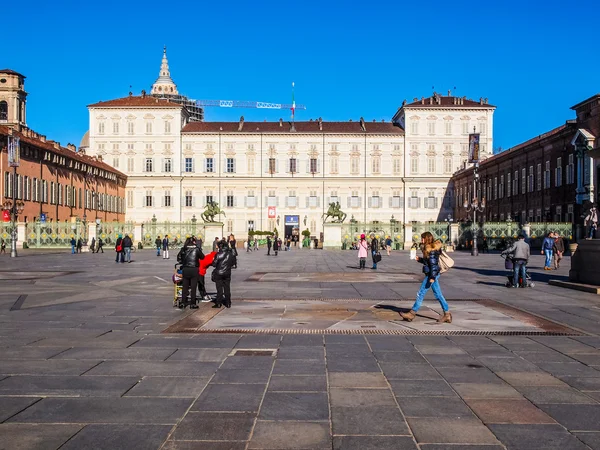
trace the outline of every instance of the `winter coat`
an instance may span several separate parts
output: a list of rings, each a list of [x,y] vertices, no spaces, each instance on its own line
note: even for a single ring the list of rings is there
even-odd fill
[[[213,272],[215,277],[224,278],[230,277],[232,268],[235,264],[235,257],[233,253],[230,248],[224,246],[215,257],[212,266],[215,268]]]
[[[560,253],[564,253],[565,250],[564,241],[562,237],[559,237],[555,239],[553,250]]]
[[[502,255],[511,255],[513,259],[529,260],[530,254],[530,246],[526,243],[524,239],[519,239],[513,243],[510,247],[502,252]]]
[[[428,257],[424,256],[417,261],[423,265],[423,273],[427,275],[430,278],[436,278],[440,273],[439,261],[439,257],[442,251],[442,242],[439,240],[435,240],[429,248],[424,248],[424,253],[429,250]]]
[[[156,248],[160,248],[162,244],[162,242],[160,238],[158,238],[155,240],[155,244]]]
[[[549,237],[547,237],[543,239],[542,250],[552,250],[554,245],[554,241],[553,238]]]
[[[200,260],[199,273],[199,275],[204,276],[206,275],[208,267],[211,266],[217,253],[218,252],[212,252],[207,254],[204,258]]]
[[[123,248],[123,238],[119,237],[116,241],[115,246],[115,250],[119,247]]]
[[[358,244],[358,257],[361,258],[365,258],[367,257],[367,253],[368,245],[366,240],[360,240]]]
[[[123,248],[127,248],[128,246],[130,249],[133,245],[132,239],[128,236],[126,236],[123,238],[123,242],[122,244]]]
[[[271,237],[267,237],[267,247],[270,248],[272,247],[272,242],[270,238]]]
[[[371,250],[372,252],[376,252],[379,251],[379,242],[377,238],[373,238],[371,242]]]
[[[200,266],[200,260],[204,258],[204,256],[200,250],[198,249],[196,245],[189,245],[191,246],[186,246],[181,249],[177,256],[177,261],[185,267],[189,267],[196,268]]]
[[[162,242],[163,251],[164,250],[168,250],[169,248],[169,240],[168,238],[164,238]]]
[[[273,249],[274,251],[278,251],[279,247],[279,241],[278,239],[274,239],[273,242]]]

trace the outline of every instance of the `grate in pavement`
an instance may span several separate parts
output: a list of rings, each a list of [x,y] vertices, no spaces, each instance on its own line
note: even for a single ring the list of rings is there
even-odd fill
[[[574,331],[568,332],[536,331],[491,331],[477,330],[473,331],[469,330],[415,330],[411,329],[401,330],[367,329],[354,329],[350,330],[328,329],[266,329],[244,328],[210,329],[203,328],[192,331],[195,334],[249,334],[308,335],[375,335],[422,335],[445,336],[580,336],[585,334]],[[181,331],[168,331],[171,333],[189,333],[190,331],[183,330]]]
[[[249,349],[234,349],[228,356],[275,356],[277,352],[276,348],[267,350],[263,349],[259,350]]]

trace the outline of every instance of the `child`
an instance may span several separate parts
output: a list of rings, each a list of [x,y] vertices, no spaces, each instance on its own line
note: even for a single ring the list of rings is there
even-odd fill
[[[198,289],[200,296],[201,302],[211,302],[211,297],[207,294],[205,286],[205,277],[208,267],[212,264],[217,253],[213,251],[213,252],[206,254],[204,258],[200,261],[199,274],[198,285]]]
[[[361,269],[365,269],[366,261],[367,256],[368,244],[365,238],[365,234],[361,234],[361,238],[358,244],[359,267]]]

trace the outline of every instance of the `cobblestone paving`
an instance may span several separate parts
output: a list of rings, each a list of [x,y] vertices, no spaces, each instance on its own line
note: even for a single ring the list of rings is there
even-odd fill
[[[476,260],[465,254],[455,254],[456,267],[441,279],[445,296],[457,299],[492,299],[578,330],[578,336],[417,336],[230,334],[166,334],[161,332],[187,314],[171,307],[173,263],[138,250],[133,264],[115,264],[110,255],[35,254],[26,251],[16,260],[0,257],[0,449],[418,449],[425,450],[600,449],[600,298],[547,285],[548,277],[565,278],[569,262],[558,272],[543,273],[541,256],[532,260],[536,289],[504,289],[505,275],[499,255],[482,255]],[[401,251],[383,259],[377,274],[386,273],[379,282],[350,281],[345,274],[342,281],[293,280],[250,281],[255,273],[357,273],[355,252],[296,251],[269,258],[262,252],[240,254],[240,267],[233,276],[234,310],[238,299],[360,298],[409,302],[419,285],[406,274],[419,275],[419,268]],[[399,282],[389,281],[394,273],[404,274]],[[414,322],[426,328],[431,318]],[[273,356],[252,350],[275,351]]]

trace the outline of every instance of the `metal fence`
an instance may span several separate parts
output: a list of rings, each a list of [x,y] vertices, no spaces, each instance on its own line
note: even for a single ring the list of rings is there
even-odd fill
[[[76,222],[72,223],[68,222],[28,222],[26,225],[26,243],[29,248],[37,248],[50,247],[61,248],[69,247],[72,238],[79,239],[85,236],[84,226],[82,222]]]
[[[373,234],[378,240],[385,240],[389,236],[393,242],[393,248],[398,249],[403,248],[404,240],[404,226],[400,223],[385,223],[379,222],[357,223],[344,224],[342,227],[342,249],[351,249],[353,243],[360,241],[360,235],[364,233],[367,237]]]
[[[133,222],[127,222],[123,223],[115,222],[106,222],[97,225],[96,232],[97,239],[101,238],[106,246],[112,246],[116,245],[116,241],[120,234],[123,238],[127,233],[133,240],[134,236],[134,230],[135,226]]]
[[[181,247],[187,238],[193,235],[205,241],[204,225],[194,221],[182,222],[157,222],[151,221],[142,224],[142,239],[143,245],[153,247],[157,237],[163,238],[168,234],[171,248]]]

